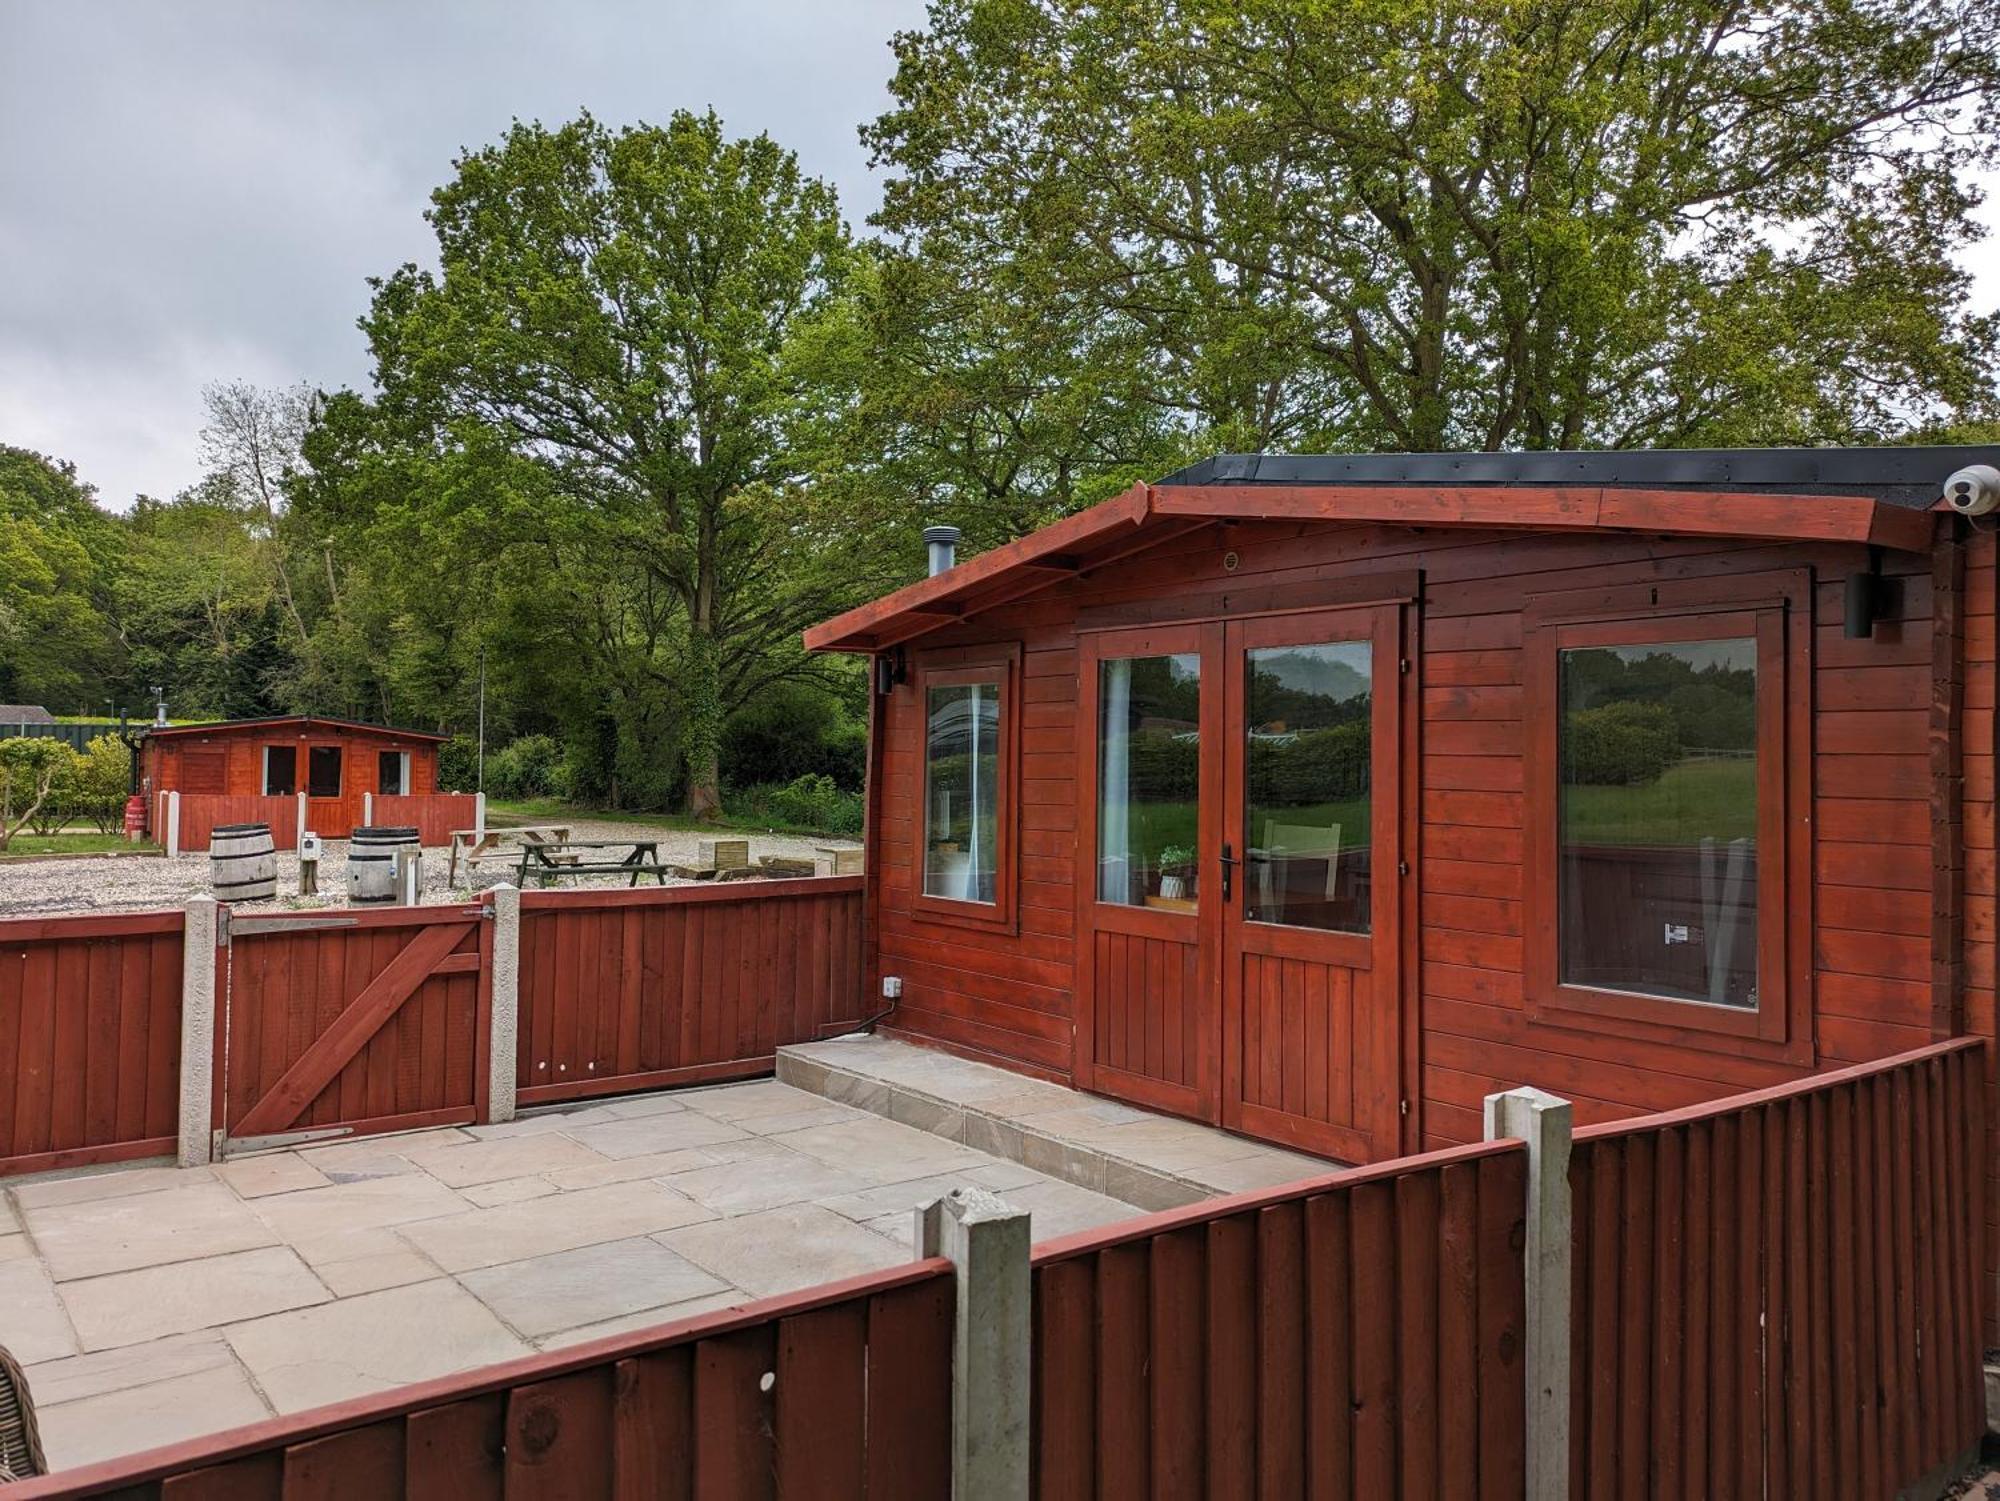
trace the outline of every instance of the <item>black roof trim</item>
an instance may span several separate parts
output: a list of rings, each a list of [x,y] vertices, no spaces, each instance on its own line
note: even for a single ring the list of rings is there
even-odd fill
[[[1944,480],[1957,469],[1973,463],[2000,465],[2000,445],[1838,448],[1704,449],[1628,451],[1555,451],[1288,455],[1284,454],[1222,454],[1199,462],[1156,482],[1163,486],[1220,484],[1369,485],[1558,484],[1704,489],[1733,488],[1785,493],[1860,492],[1911,509],[1927,509],[1940,498]]]

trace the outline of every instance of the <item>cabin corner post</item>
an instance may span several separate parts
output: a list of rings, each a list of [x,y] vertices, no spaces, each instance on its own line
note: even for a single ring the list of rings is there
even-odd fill
[[[989,1191],[968,1186],[919,1206],[915,1213],[915,1249],[920,1257],[943,1256],[954,1264],[956,1275],[952,1388],[952,1495],[955,1501],[1025,1501],[1030,1493],[1030,1442],[1032,1303],[1030,1263],[1030,1216]]]
[[[488,1056],[487,1123],[503,1123],[516,1118],[517,1102],[520,929],[520,890],[504,882],[490,892],[494,926],[490,983],[490,1023]]]
[[[1523,1261],[1525,1287],[1526,1493],[1543,1501],[1564,1501],[1569,1492],[1572,1286],[1572,1195],[1569,1177],[1573,1124],[1571,1103],[1536,1088],[1524,1087],[1484,1097],[1485,1139],[1521,1139],[1527,1150],[1526,1232]]]
[[[213,898],[198,895],[187,902],[184,910],[177,1146],[177,1164],[183,1168],[209,1164],[213,1154],[214,1076],[218,941],[221,910]]]

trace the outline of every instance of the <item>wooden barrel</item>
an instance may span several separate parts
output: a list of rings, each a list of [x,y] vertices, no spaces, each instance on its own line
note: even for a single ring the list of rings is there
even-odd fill
[[[212,830],[210,846],[213,890],[216,900],[226,903],[272,899],[276,893],[276,864],[273,838],[267,823],[218,826]]]
[[[349,902],[355,904],[385,904],[394,902],[396,894],[395,875],[398,857],[406,852],[414,855],[420,848],[419,830],[414,827],[363,827],[354,830],[349,843],[346,868]]]

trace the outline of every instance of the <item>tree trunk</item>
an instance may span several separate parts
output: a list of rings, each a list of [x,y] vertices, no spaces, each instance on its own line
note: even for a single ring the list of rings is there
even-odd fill
[[[700,528],[695,598],[690,613],[690,642],[683,682],[684,721],[683,740],[687,787],[687,812],[695,818],[714,819],[722,813],[719,760],[722,719],[720,699],[720,652],[715,630],[717,550],[714,524],[704,515]]]

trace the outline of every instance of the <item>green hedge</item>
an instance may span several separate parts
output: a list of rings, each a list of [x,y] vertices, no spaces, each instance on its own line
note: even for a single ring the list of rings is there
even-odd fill
[[[1562,770],[1565,782],[1588,785],[1640,785],[1654,782],[1681,757],[1681,739],[1673,711],[1661,704],[1621,701],[1567,713],[1563,725]]]

